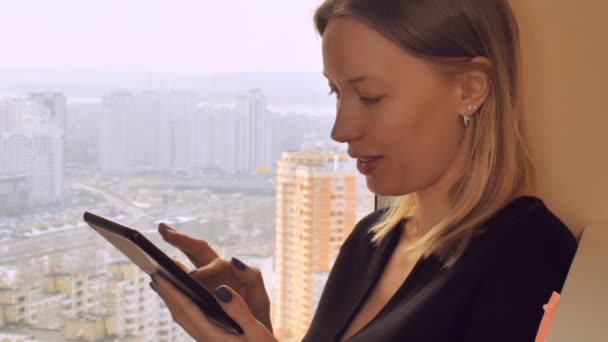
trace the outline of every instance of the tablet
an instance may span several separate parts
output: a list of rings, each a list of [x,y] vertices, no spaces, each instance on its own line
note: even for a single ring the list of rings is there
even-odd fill
[[[89,212],[84,212],[84,219],[91,227],[118,249],[145,272],[150,275],[158,272],[170,281],[186,295],[199,307],[209,320],[235,335],[243,335],[243,330],[222,308],[213,295],[208,291],[195,279],[139,232],[135,230]]]

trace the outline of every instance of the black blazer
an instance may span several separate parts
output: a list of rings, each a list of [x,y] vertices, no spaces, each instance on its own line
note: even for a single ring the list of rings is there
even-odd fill
[[[436,257],[420,259],[406,280],[376,317],[347,341],[351,342],[374,341],[434,342],[440,341],[485,342],[534,342],[544,312],[543,305],[547,303],[553,291],[561,291],[577,247],[577,241],[568,228],[545,205],[541,199],[531,196],[522,196],[513,200],[482,226],[482,234],[476,235],[459,261],[451,269],[444,269]],[[399,239],[403,224],[398,224],[377,248],[371,244],[368,230],[379,218],[385,210],[378,210],[360,221],[343,244],[327,281],[311,325],[303,341],[338,341],[376,283]]]

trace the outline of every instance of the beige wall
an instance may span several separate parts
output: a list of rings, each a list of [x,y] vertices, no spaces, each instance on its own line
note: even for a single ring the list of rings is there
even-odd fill
[[[540,194],[557,215],[579,236],[583,228],[587,228],[563,289],[562,296],[549,331],[548,341],[605,341],[607,331],[605,323],[608,303],[605,287],[608,282],[605,271],[608,224],[589,226],[593,223],[608,223],[608,110],[605,103],[608,96],[608,1],[602,0],[511,0],[521,27],[524,58],[524,75],[530,125],[540,178]]]
[[[521,28],[522,41],[525,95],[527,114],[539,176],[539,194],[547,204],[578,236],[586,224],[597,222],[608,222],[608,110],[606,104],[608,97],[608,1],[602,0],[573,1],[569,0],[510,0]]]

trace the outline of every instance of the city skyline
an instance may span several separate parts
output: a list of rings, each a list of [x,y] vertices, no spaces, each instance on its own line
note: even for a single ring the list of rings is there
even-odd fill
[[[17,339],[21,336],[35,336],[40,342],[78,337],[91,339],[113,336],[132,341],[189,341],[188,337],[171,321],[167,310],[149,303],[142,309],[134,305],[132,300],[117,300],[117,291],[130,298],[136,298],[139,286],[137,278],[116,280],[99,276],[125,258],[108,244],[102,243],[82,221],[82,211],[91,210],[141,230],[154,242],[163,245],[151,227],[160,222],[167,222],[186,233],[204,238],[217,248],[222,257],[240,255],[247,262],[262,268],[271,295],[276,284],[274,235],[277,205],[275,170],[258,165],[280,158],[267,153],[270,146],[280,151],[339,151],[339,145],[328,139],[333,117],[270,111],[270,101],[262,90],[254,88],[235,97],[228,103],[199,100],[195,93],[184,91],[154,92],[112,92],[99,102],[69,103],[69,95],[56,92],[27,92],[0,100],[4,104],[0,125],[0,140],[16,135],[28,137],[28,131],[57,132],[53,149],[42,149],[42,157],[63,152],[62,143],[67,145],[61,162],[63,197],[52,204],[29,206],[18,213],[0,214],[0,336]],[[306,300],[295,301],[293,308],[302,316],[289,324],[296,335],[301,335],[316,305],[329,269],[342,240],[357,219],[368,213],[373,200],[363,191],[351,205],[347,220],[332,218],[327,229],[339,229],[338,237],[327,238],[331,250],[321,252],[316,246],[313,255],[321,253],[323,262],[330,264],[318,268],[319,272],[298,275],[307,285]],[[122,160],[153,161],[163,153],[148,149],[153,141],[174,130],[172,154],[168,154],[169,168],[131,168],[127,163],[114,170],[105,170],[99,157],[101,145],[110,143],[108,151],[116,155],[129,151]],[[0,187],[0,202],[14,201],[33,194],[27,179],[14,175],[0,180],[13,187]],[[249,156],[218,174],[197,165],[193,161],[213,160],[213,155],[234,160],[235,156]],[[121,122],[108,122],[106,130],[113,132],[126,127],[138,139],[102,138],[104,116],[120,116]],[[335,216],[343,202],[344,182],[328,188],[340,203],[330,200],[330,210]],[[5,143],[4,158],[23,155],[24,148]],[[354,162],[342,154],[340,167],[354,171]],[[350,183],[349,188],[365,189],[359,179],[358,184]],[[163,134],[152,127],[163,127],[163,122],[169,124]],[[292,255],[305,255],[293,245]],[[47,284],[49,279],[54,281],[59,290]],[[275,128],[269,130],[268,122],[275,122]],[[305,193],[292,194],[301,200]],[[168,249],[173,256],[179,256],[176,250]],[[241,136],[242,144],[231,140]],[[336,168],[332,160],[326,167]],[[5,171],[8,164],[3,163],[0,168]],[[129,140],[137,142],[129,148]],[[24,140],[20,146],[30,146]]]
[[[322,75],[321,39],[314,29],[313,13],[322,0],[279,1],[275,0],[219,2],[187,0],[177,3],[137,0],[127,2],[114,0],[86,4],[76,0],[41,2],[26,0],[7,4],[0,13],[0,38],[8,48],[0,65],[0,206],[12,205],[13,211],[0,211],[0,340],[46,342],[73,339],[87,340],[114,339],[136,342],[188,341],[192,340],[172,318],[167,309],[145,284],[146,275],[81,221],[83,211],[92,211],[137,229],[167,254],[188,264],[186,257],[159,237],[155,227],[162,221],[187,234],[208,241],[225,260],[235,255],[252,267],[260,267],[270,298],[275,292],[276,278],[297,277],[308,284],[304,298],[289,297],[299,318],[288,322],[289,334],[301,335],[315,307],[341,242],[357,221],[374,207],[361,176],[355,177],[354,162],[344,154],[345,146],[329,139],[335,113],[335,99],[328,95],[327,81]],[[277,215],[277,207],[286,208],[292,199],[301,204],[291,209],[311,210],[308,220],[315,220],[314,260],[316,270],[298,275],[276,270],[275,231],[293,218]],[[329,171],[323,178],[323,210],[323,228],[317,218],[320,202],[307,208],[305,192],[294,191],[289,198],[277,197],[281,154],[287,152],[294,156],[303,151],[341,155],[311,173]],[[311,251],[291,241],[287,247],[295,257],[310,256]],[[316,180],[307,191],[318,191]],[[342,170],[332,177],[330,170]]]

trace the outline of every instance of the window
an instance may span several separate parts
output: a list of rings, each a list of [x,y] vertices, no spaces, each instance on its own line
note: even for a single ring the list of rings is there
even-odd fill
[[[340,173],[334,172],[334,152],[344,153],[346,148],[329,139],[335,111],[335,99],[327,95],[326,82],[320,71],[320,45],[309,16],[317,1],[263,3],[239,0],[237,6],[228,2],[188,2],[183,4],[103,1],[90,5],[58,0],[51,5],[38,4],[36,8],[17,2],[0,10],[0,29],[7,32],[13,27],[24,27],[6,40],[0,68],[0,168],[0,287],[34,290],[31,284],[42,284],[51,293],[72,285],[67,295],[48,304],[49,313],[67,308],[84,315],[99,312],[130,312],[134,317],[114,316],[114,321],[127,324],[135,339],[166,335],[174,326],[158,298],[146,287],[147,276],[100,236],[82,224],[82,213],[87,209],[137,229],[168,253],[173,252],[155,231],[160,221],[208,241],[226,259],[235,251],[243,255],[243,262],[260,267],[268,285],[272,276],[283,283],[267,287],[272,305],[287,304],[272,310],[288,322],[297,298],[311,298],[312,286],[294,265],[305,265],[321,272],[330,270],[318,260],[334,253],[338,243],[328,247],[328,235],[343,235],[332,227],[332,222],[353,222],[372,211],[363,176],[357,175],[353,160],[339,161]],[[21,313],[32,311],[30,294],[15,293]],[[217,30],[227,19],[218,13],[230,13],[232,25],[244,25],[234,30]],[[60,314],[37,314],[43,327]],[[32,270],[42,259],[45,263],[45,275]],[[277,30],[277,12],[288,24]],[[356,212],[344,210],[344,203],[355,202]],[[113,30],[91,30],[110,22]],[[288,295],[279,298],[273,290],[284,289]],[[33,339],[45,340],[21,325]],[[287,29],[293,41],[282,40]],[[2,70],[25,70],[4,75]],[[142,318],[149,327],[143,335]]]

